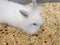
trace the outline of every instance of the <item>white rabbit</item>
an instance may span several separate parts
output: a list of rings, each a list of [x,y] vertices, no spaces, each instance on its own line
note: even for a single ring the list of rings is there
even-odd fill
[[[25,32],[29,34],[33,34],[37,33],[37,32],[42,24],[43,24],[43,20],[40,14],[41,12],[41,8],[40,10],[37,6],[36,0],[32,0],[32,8],[26,7],[23,5],[12,2],[8,1],[0,1],[0,23],[7,23],[7,24],[21,29]]]

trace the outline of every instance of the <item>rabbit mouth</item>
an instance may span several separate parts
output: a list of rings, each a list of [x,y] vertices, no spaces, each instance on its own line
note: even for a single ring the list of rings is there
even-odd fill
[[[28,26],[24,28],[24,31],[30,34],[33,34],[38,31],[40,27],[36,26]]]

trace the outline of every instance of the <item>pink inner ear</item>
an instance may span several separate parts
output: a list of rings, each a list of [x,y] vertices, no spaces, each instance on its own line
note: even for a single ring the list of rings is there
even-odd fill
[[[28,12],[23,10],[20,10],[20,12],[22,15],[23,16],[26,18],[28,17]]]

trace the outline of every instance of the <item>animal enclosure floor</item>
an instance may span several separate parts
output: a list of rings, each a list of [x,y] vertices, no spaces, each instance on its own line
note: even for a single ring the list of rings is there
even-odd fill
[[[60,37],[59,39],[60,35],[60,3],[46,3],[42,4],[38,4],[40,8],[41,7],[43,10],[41,14],[44,20],[44,24],[43,24],[38,32],[34,35],[29,35],[21,31],[21,30],[14,27],[3,24],[0,24],[0,45],[60,45]],[[31,4],[28,4],[28,6],[31,6]]]

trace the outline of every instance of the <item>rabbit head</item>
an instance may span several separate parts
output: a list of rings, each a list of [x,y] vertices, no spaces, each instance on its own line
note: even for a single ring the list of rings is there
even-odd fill
[[[30,34],[33,34],[37,32],[42,24],[43,24],[43,20],[40,14],[41,12],[41,10],[42,9],[38,8],[36,1],[37,0],[32,0],[32,9],[31,7],[29,11],[24,10],[20,10],[20,12],[24,18],[22,22],[21,23],[21,28],[26,32]]]

